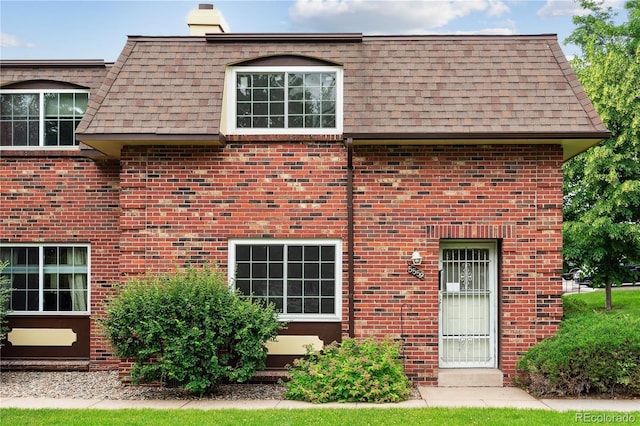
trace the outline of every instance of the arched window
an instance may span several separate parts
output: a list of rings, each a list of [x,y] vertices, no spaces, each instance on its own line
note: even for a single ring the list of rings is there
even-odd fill
[[[47,147],[78,146],[74,132],[85,113],[88,101],[89,90],[78,86],[55,81],[36,80],[4,86],[0,91],[0,147]]]
[[[225,95],[227,108],[226,134],[340,134],[342,130],[342,67],[334,63],[312,58],[290,55],[259,58],[228,66]]]

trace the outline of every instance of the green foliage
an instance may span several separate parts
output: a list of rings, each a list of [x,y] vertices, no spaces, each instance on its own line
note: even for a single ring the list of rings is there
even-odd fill
[[[198,393],[212,392],[222,381],[243,382],[252,377],[256,370],[264,368],[264,363],[267,353],[265,342],[275,337],[280,327],[276,313],[272,306],[264,306],[242,298],[228,287],[223,275],[216,270],[206,267],[200,270],[191,267],[171,275],[150,277],[134,280],[126,284],[117,295],[110,300],[106,309],[107,316],[103,323],[107,336],[116,349],[116,356],[135,361],[130,375],[134,383],[172,380],[182,384],[185,389]]]
[[[2,346],[1,341],[5,338],[7,331],[6,322],[7,324],[6,316],[10,311],[9,306],[11,291],[11,284],[9,279],[6,275],[2,275],[3,270],[8,266],[8,262],[2,262],[0,265],[0,349]]]
[[[602,302],[602,292],[594,293],[598,300],[590,295],[575,295],[564,298],[565,306],[565,319],[557,336],[544,340],[529,350],[518,362],[517,366],[519,373],[516,383],[536,395],[567,396],[579,396],[594,393],[608,393],[612,395],[640,396],[640,317],[637,310],[631,309],[620,310],[616,312],[604,312],[593,309],[594,304]],[[625,292],[626,302],[636,305],[640,298],[640,292]]]
[[[593,273],[593,284],[607,287],[606,308],[611,309],[611,285],[618,284],[627,273],[622,263],[640,261],[640,93],[638,88],[640,80],[640,0],[628,1],[626,6],[629,11],[629,22],[618,25],[614,24],[612,9],[603,9],[601,1],[581,0],[581,5],[590,11],[589,15],[574,17],[577,27],[567,40],[576,43],[582,50],[582,56],[574,58],[572,65],[582,85],[612,136],[601,144],[565,163],[564,198],[563,210],[564,258],[567,265],[580,267]]]
[[[410,381],[406,377],[400,357],[400,345],[388,339],[379,341],[369,338],[362,341],[347,339],[340,344],[334,342],[319,353],[309,350],[306,358],[297,359],[289,369],[290,381],[285,382],[287,399],[307,401],[315,403],[338,402],[396,402],[408,399],[412,389]]]

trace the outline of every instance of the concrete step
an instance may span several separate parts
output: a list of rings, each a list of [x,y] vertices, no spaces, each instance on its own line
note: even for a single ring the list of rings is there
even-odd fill
[[[443,387],[503,387],[503,374],[500,369],[467,368],[462,369],[439,369],[438,374],[438,386]]]

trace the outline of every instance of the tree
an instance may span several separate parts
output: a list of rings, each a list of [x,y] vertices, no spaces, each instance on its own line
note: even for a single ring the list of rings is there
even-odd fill
[[[574,58],[572,65],[582,85],[612,136],[599,145],[567,162],[564,167],[565,176],[563,213],[564,255],[565,263],[582,267],[591,273],[596,286],[604,285],[606,290],[605,309],[611,310],[611,284],[619,284],[628,271],[623,264],[640,260],[640,21],[640,0],[627,1],[628,21],[617,26],[614,22],[615,15],[610,8],[604,9],[601,1],[580,0],[582,7],[590,11],[590,15],[574,17],[575,29],[565,42],[573,42],[582,49],[582,56]]]

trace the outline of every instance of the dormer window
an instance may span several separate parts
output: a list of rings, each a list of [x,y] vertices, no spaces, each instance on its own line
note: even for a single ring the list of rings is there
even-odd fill
[[[88,90],[3,90],[0,94],[0,147],[46,147],[77,146],[75,131],[86,110],[89,95]]]
[[[227,100],[229,105],[227,127],[227,134],[340,134],[342,130],[342,68],[334,66],[265,66],[259,67],[249,66],[229,68],[227,76]]]

